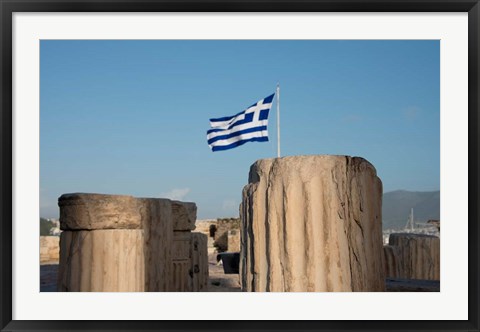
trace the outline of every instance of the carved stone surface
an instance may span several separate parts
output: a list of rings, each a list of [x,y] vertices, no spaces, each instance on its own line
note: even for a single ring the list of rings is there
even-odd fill
[[[404,233],[396,233],[390,234],[389,241],[389,245],[384,247],[384,257],[387,277],[394,278],[412,279],[433,280],[440,280],[440,238],[436,236],[420,234]]]
[[[209,277],[208,264],[207,241],[208,241],[207,236],[204,234],[194,232],[192,235],[191,255],[192,259],[193,272],[192,291],[207,291],[208,277]]]
[[[207,281],[204,277],[194,283],[194,265],[205,264],[196,270],[208,270],[206,239],[196,240],[196,255],[206,255],[192,258],[193,243],[191,229],[195,229],[196,209],[195,203],[185,203],[166,199],[136,198],[129,196],[90,194],[66,194],[59,198],[62,234],[59,273],[59,290],[64,291],[196,291],[206,288]],[[184,241],[178,238],[180,233]]]
[[[173,276],[170,280],[171,284],[170,289],[173,291],[192,291],[193,287],[193,265],[191,251],[192,233],[188,231],[175,231],[173,235],[172,259],[173,261]]]
[[[240,269],[242,288],[247,291],[385,291],[385,275],[382,256],[383,251],[381,218],[382,184],[373,166],[364,159],[356,157],[322,155],[318,156],[301,156],[259,160],[251,166],[248,185],[244,187],[240,212],[242,221]]]
[[[175,231],[172,254],[173,264],[173,277],[170,278],[171,284],[171,291],[207,291],[208,275],[207,239],[206,234],[197,233],[193,233],[185,231]]]

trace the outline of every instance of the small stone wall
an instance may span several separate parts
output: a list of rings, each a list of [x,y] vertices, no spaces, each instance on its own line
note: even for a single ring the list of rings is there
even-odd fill
[[[43,264],[48,263],[53,264],[57,264],[59,260],[60,251],[59,246],[60,236],[40,236],[40,263]]]

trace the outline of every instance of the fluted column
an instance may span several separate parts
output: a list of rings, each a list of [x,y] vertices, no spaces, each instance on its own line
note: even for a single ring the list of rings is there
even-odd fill
[[[322,155],[318,156],[301,156],[259,160],[252,165],[249,176],[249,183],[243,190],[243,198],[240,211],[242,221],[241,244],[241,260],[240,264],[242,288],[247,291],[385,291],[381,215],[382,185],[373,166],[364,159],[355,157]]]

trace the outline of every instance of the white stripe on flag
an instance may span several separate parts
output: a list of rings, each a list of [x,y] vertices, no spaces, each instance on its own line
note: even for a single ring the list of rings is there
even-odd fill
[[[208,145],[211,147],[228,145],[235,142],[256,137],[268,137],[268,130],[264,130],[262,131],[258,131],[239,135],[228,139],[216,141],[211,144]]]
[[[227,129],[229,125],[237,121],[244,120],[245,118],[245,110],[244,112],[231,119],[227,121],[210,121],[210,124],[212,128],[219,129]]]

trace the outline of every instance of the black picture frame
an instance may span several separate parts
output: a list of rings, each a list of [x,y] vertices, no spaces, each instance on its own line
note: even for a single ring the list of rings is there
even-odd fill
[[[1,110],[1,147],[0,209],[1,213],[0,264],[0,326],[2,331],[44,331],[67,330],[85,331],[116,330],[128,331],[157,330],[161,331],[176,330],[245,330],[253,331],[266,330],[401,330],[438,330],[479,331],[479,278],[478,241],[480,237],[478,224],[479,188],[478,170],[479,164],[478,144],[479,140],[479,57],[480,5],[478,0],[454,1],[456,0],[357,0],[234,0],[230,1],[220,0],[145,0],[141,1],[127,0],[78,0],[71,2],[64,0],[0,0],[1,20],[1,68],[2,86],[0,90]],[[12,14],[16,12],[464,12],[468,12],[468,145],[468,168],[469,172],[468,203],[468,257],[469,261],[468,280],[468,320],[462,321],[303,321],[122,321],[87,321],[83,320],[69,321],[26,321],[12,320],[12,188],[12,77]]]

